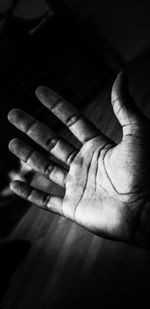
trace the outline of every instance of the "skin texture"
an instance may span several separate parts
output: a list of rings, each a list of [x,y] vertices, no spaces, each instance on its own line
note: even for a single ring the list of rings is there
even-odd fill
[[[86,119],[70,104],[53,91],[45,87],[40,87],[36,90],[36,94],[41,103],[59,118],[71,131],[80,142],[82,146],[80,150],[76,149],[74,146],[63,140],[43,124],[21,110],[15,109],[9,112],[8,118],[11,123],[26,134],[49,153],[64,163],[64,167],[49,160],[48,157],[38,152],[23,142],[17,139],[12,140],[9,145],[9,150],[19,158],[24,161],[34,170],[63,188],[63,196],[55,196],[38,190],[27,183],[16,181],[11,184],[11,188],[15,193],[38,206],[64,216],[72,220],[96,234],[107,238],[126,242],[131,244],[149,248],[149,224],[150,220],[149,216],[150,184],[149,176],[150,174],[150,166],[149,162],[150,154],[150,148],[147,142],[150,128],[149,120],[139,111],[129,93],[126,80],[124,73],[120,73],[117,78],[113,86],[112,91],[111,103],[115,114],[122,127],[122,139],[118,145],[115,144],[105,136]]]

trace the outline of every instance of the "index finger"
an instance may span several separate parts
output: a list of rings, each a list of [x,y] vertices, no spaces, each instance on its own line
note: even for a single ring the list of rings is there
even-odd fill
[[[43,105],[47,108],[58,118],[65,124],[79,141],[84,144],[84,143],[93,138],[97,136],[101,135],[104,140],[104,137],[94,125],[86,118],[72,105],[55,92],[46,87],[42,86],[41,86],[37,88],[36,93],[37,98],[40,100]]]

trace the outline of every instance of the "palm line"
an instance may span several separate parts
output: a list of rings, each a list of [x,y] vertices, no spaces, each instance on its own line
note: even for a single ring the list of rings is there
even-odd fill
[[[81,201],[83,197],[87,186],[89,174],[89,171],[91,166],[92,158],[87,168],[86,174],[86,178],[85,185],[84,187],[80,198],[76,205],[74,212],[74,221],[75,219],[78,206]]]
[[[134,194],[136,193],[134,192],[132,192],[130,191],[131,192],[121,193],[118,191],[113,183],[114,182],[110,179],[112,178],[110,177],[105,164],[105,159],[107,154],[110,149],[112,149],[113,148],[109,148],[109,149],[107,149],[105,153],[103,158],[102,159],[104,169],[107,177],[110,183],[117,194],[125,196],[125,195]]]

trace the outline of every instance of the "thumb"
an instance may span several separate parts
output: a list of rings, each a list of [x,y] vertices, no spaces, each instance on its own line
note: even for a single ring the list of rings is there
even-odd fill
[[[112,88],[111,99],[112,104],[114,112],[121,126],[132,125],[138,125],[142,121],[146,119],[145,117],[138,108],[135,103],[129,92],[128,86],[127,83],[127,79],[125,75],[126,74],[122,72],[120,73],[119,73],[116,79]]]

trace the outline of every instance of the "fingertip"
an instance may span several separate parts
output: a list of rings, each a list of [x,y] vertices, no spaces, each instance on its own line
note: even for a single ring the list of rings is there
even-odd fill
[[[123,70],[119,72],[117,76],[118,77],[120,78],[125,75],[125,70],[124,72]]]
[[[29,185],[25,182],[19,180],[15,180],[11,182],[10,185],[10,189],[19,196],[25,199],[27,199],[27,198],[30,194],[32,190],[31,189]]]
[[[20,109],[16,108],[15,108],[11,110],[10,110],[7,117],[10,122],[14,123],[14,121],[15,121],[17,117],[19,112],[20,112]]]
[[[49,96],[50,89],[48,87],[44,86],[40,85],[42,86],[37,87],[35,91],[35,94],[39,100],[40,100],[44,99],[48,94]]]
[[[122,96],[122,86],[124,82],[124,78],[125,76],[124,71],[120,71],[122,72],[119,72],[115,80],[112,88],[111,97],[112,104],[116,101],[120,99]]]
[[[12,141],[11,139],[8,145],[9,150],[12,152],[13,152],[13,151],[16,147],[18,143],[18,139],[17,138],[13,138]]]
[[[41,102],[45,107],[51,110],[55,104],[61,100],[61,98],[58,93],[53,90],[48,88],[49,87],[43,86],[39,86],[35,91],[36,96]]]
[[[13,192],[17,193],[17,189],[18,183],[17,181],[12,181],[10,184],[10,188]]]
[[[123,71],[120,71],[117,76],[114,82],[114,83],[113,87],[117,86],[120,82],[122,79],[124,74]]]
[[[38,98],[40,96],[43,86],[38,86],[35,90],[35,94]]]
[[[119,92],[123,92],[124,89],[126,89],[128,83],[127,82],[128,78],[127,76],[127,72],[123,71],[120,71],[122,72],[118,72],[120,73],[118,74],[114,84],[115,84],[118,91]]]
[[[10,142],[9,140],[8,147],[8,148],[11,152],[12,150],[13,145],[12,147],[13,144],[13,138]]]

